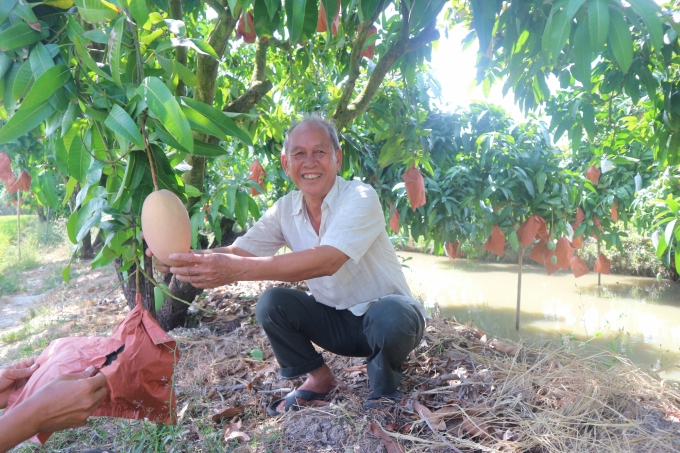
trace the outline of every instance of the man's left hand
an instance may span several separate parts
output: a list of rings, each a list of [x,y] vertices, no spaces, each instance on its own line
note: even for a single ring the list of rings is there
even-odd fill
[[[174,274],[177,279],[181,281],[190,283],[195,287],[204,289],[217,287],[229,284],[239,280],[238,276],[245,272],[243,268],[242,257],[233,254],[217,253],[204,254],[188,253],[170,254],[170,259],[183,262],[185,266],[171,267],[170,272]]]

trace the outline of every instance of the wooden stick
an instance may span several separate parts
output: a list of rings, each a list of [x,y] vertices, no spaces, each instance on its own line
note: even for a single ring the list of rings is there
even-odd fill
[[[517,295],[516,318],[515,325],[515,329],[519,331],[520,323],[520,317],[521,295],[522,271],[524,247],[520,243],[519,247],[518,264],[518,274]]]
[[[599,238],[597,242],[597,247],[598,257],[599,259],[600,251],[600,243]],[[598,272],[598,286],[601,286],[601,273]]]

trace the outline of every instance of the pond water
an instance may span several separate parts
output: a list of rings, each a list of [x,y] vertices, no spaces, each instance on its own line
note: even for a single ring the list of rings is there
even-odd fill
[[[520,330],[515,331],[515,315],[517,299],[517,265],[489,263],[459,259],[452,261],[447,258],[408,252],[397,252],[406,262],[405,275],[415,296],[421,296],[429,310],[438,304],[444,317],[454,316],[460,322],[473,321],[476,326],[493,336],[532,344],[552,340],[559,342],[572,341],[577,346],[585,343],[612,350],[629,358],[645,371],[666,370],[659,373],[662,378],[680,380],[680,284],[667,281],[658,282],[654,279],[615,275],[602,275],[599,287],[597,273],[590,273],[576,280],[570,272],[559,272],[549,277],[542,266],[527,264],[523,266]]]

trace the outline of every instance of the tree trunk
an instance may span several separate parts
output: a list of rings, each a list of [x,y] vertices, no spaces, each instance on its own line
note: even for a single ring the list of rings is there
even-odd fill
[[[133,264],[126,272],[125,278],[120,270],[123,264],[122,258],[117,258],[114,263],[118,277],[122,287],[124,295],[131,310],[136,306],[137,280],[135,275],[136,269],[136,264]],[[150,312],[156,318],[154,294],[154,285],[140,273],[139,278],[139,291],[142,295],[142,300],[144,308]],[[144,255],[144,270],[148,273],[151,269],[152,264],[150,258]],[[144,251],[147,245],[144,243]],[[166,330],[164,326],[160,325]]]
[[[94,249],[92,245],[91,237],[91,233],[89,231],[83,239],[83,244],[80,251],[80,260],[90,260],[94,258]]]

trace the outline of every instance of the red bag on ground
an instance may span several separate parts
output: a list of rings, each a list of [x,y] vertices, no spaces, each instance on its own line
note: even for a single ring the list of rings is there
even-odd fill
[[[110,338],[96,337],[79,337],[63,338],[53,341],[35,361],[41,365],[22,389],[12,394],[9,400],[8,411],[59,375],[81,372],[89,366],[102,367],[110,354],[120,351],[110,365],[100,369],[107,377],[107,395],[93,415],[140,419],[146,418],[170,424],[175,422],[176,400],[172,384],[174,365],[180,356],[175,341],[170,338],[142,306],[141,295],[137,295],[136,306],[117,327]],[[52,433],[40,433],[31,440],[40,443],[45,442]]]
[[[237,26],[236,35],[237,39],[239,38],[243,38],[243,41],[247,43],[254,43],[256,40],[256,34],[254,28],[254,18],[252,13],[248,11],[247,16],[247,24],[248,26],[246,31],[246,13],[242,13]]]
[[[266,173],[259,161],[255,160],[249,167],[250,173],[248,179],[253,181],[260,185],[262,189],[263,194],[266,190],[264,182],[266,175]],[[252,187],[251,186],[250,191],[251,196],[255,196],[261,194],[258,190]]]
[[[614,198],[614,201],[611,210],[611,218],[614,223],[618,222],[619,218],[619,214],[618,211],[619,207],[618,202],[616,198]]]
[[[5,151],[0,152],[0,179],[5,185],[9,186],[10,178],[14,178],[14,175],[11,169],[11,160],[8,155]]]
[[[544,249],[546,249],[546,241],[540,240],[534,246],[532,250],[529,255],[529,258],[538,263],[544,266]]]
[[[586,177],[595,185],[597,185],[600,177],[601,173],[600,169],[594,166],[590,166],[586,171]]]
[[[586,262],[582,259],[576,255],[571,258],[570,263],[572,272],[576,278],[578,278],[589,273],[590,271]]]
[[[532,215],[521,225],[517,231],[519,242],[525,247],[529,247],[535,238],[538,238],[547,241],[549,237],[545,220],[541,217],[537,215]]]
[[[411,206],[414,211],[419,207],[426,203],[426,195],[423,176],[417,168],[413,167],[403,172],[402,178],[405,183],[405,189]]]
[[[572,225],[574,229],[575,232],[577,228],[578,228],[585,219],[585,216],[583,211],[581,207],[578,207],[577,211],[576,212],[576,221],[572,223]]]
[[[498,225],[493,225],[492,232],[487,241],[483,249],[502,257],[504,255],[505,241],[505,236],[504,234]]]
[[[610,270],[611,262],[604,254],[600,253],[594,265],[594,272],[602,274],[610,274]]]
[[[460,244],[458,240],[457,240],[452,243],[448,241],[445,244],[445,250],[447,255],[451,260],[462,257],[463,253],[460,249]]]
[[[326,13],[325,8],[323,2],[319,3],[319,8],[317,26],[317,32],[321,33],[326,32],[328,28],[327,26]],[[339,22],[340,6],[341,0],[338,0],[338,9],[331,28],[331,32],[333,36],[337,35]]]
[[[573,256],[574,251],[575,247],[569,240],[567,237],[563,237],[557,241],[555,252],[555,256],[557,256],[557,266],[564,270],[568,270],[570,266],[570,261]]]
[[[399,232],[399,225],[400,227],[399,218],[399,213],[397,209],[394,209],[394,210],[391,217],[390,218],[389,226],[394,232],[398,234]],[[392,210],[394,203],[391,203],[390,208],[390,210]]]
[[[546,245],[543,249],[543,263],[549,276],[556,272],[559,268],[558,264],[553,264],[552,258],[556,255],[556,251],[552,250],[550,250]]]

